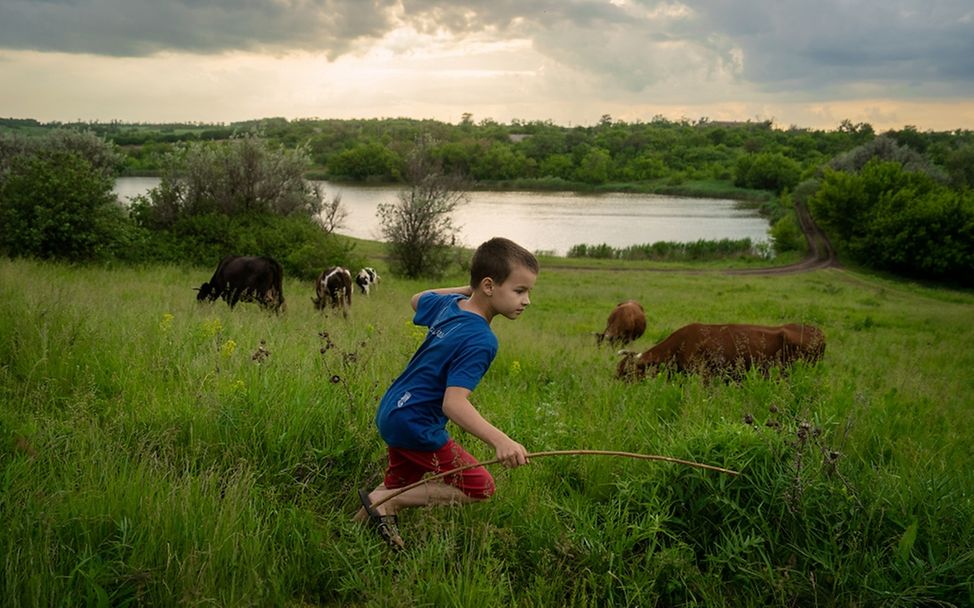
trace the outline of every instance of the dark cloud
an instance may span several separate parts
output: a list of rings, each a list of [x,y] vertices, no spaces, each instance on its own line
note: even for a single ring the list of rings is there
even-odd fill
[[[969,0],[818,0],[693,0],[660,2],[651,0],[375,0],[366,3],[358,0],[3,0],[0,4],[0,47],[127,56],[146,55],[168,50],[210,53],[232,50],[315,50],[334,58],[352,49],[355,42],[377,38],[405,23],[422,32],[448,31],[458,35],[513,37],[531,40],[535,50],[561,65],[590,75],[621,91],[640,91],[656,85],[678,84],[691,76],[697,83],[734,81],[755,84],[770,91],[833,88],[862,83],[900,83],[901,87],[921,89],[930,84],[965,92],[974,86],[974,9]]]
[[[0,5],[0,47],[6,48],[122,56],[143,56],[165,51],[185,51],[199,53],[216,53],[231,50],[257,50],[282,51],[290,49],[320,50],[333,57],[342,54],[357,39],[381,35],[392,25],[391,10],[397,3],[393,0],[373,0],[367,3],[343,0],[4,0]]]
[[[748,3],[746,7],[717,0],[690,2],[699,16],[687,34],[697,37],[707,32],[719,33],[738,44],[745,56],[741,78],[774,89],[779,82],[809,86],[861,82],[923,82],[961,79],[966,88],[974,81],[972,58],[974,54],[974,7],[968,1],[862,1],[854,3],[833,0],[810,3],[796,1]]]

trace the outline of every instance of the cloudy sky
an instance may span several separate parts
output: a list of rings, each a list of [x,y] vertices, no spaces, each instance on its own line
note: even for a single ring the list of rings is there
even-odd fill
[[[274,116],[306,118],[414,117],[456,122],[467,112],[476,120],[550,120],[560,125],[591,125],[605,114],[626,121],[649,120],[657,114],[671,119],[772,120],[778,125],[833,129],[844,119],[870,123],[878,130],[913,125],[922,130],[974,129],[974,2],[967,0],[549,0],[0,0],[0,116],[54,120],[191,121],[224,122]]]

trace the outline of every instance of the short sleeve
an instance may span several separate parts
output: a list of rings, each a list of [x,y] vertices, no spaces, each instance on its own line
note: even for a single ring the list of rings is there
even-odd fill
[[[447,387],[453,386],[460,387],[473,391],[489,368],[496,353],[496,349],[483,345],[478,345],[461,349],[453,359],[447,373]]]
[[[440,295],[430,292],[422,294],[419,298],[417,304],[417,308],[413,318],[413,324],[428,327],[432,324],[443,307],[448,304],[452,297]]]

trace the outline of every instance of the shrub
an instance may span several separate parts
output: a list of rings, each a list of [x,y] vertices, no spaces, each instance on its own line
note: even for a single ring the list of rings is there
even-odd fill
[[[8,255],[77,261],[110,257],[118,239],[128,234],[125,228],[127,220],[113,193],[114,179],[104,171],[76,153],[60,149],[47,149],[42,142],[33,150],[26,150],[9,160],[5,171],[0,178],[0,248]]]
[[[141,232],[141,259],[205,266],[213,266],[226,255],[268,255],[282,264],[286,275],[308,280],[314,279],[326,266],[339,265],[351,268],[364,265],[363,261],[354,251],[354,244],[337,236],[326,234],[307,218],[296,216],[282,217],[263,214],[228,216],[213,213],[182,218],[169,228]]]
[[[346,214],[339,195],[328,202],[320,189],[304,180],[302,172],[308,161],[304,149],[275,148],[254,134],[219,144],[195,143],[183,148],[179,154],[170,156],[166,172],[159,185],[132,205],[133,215],[143,230],[138,244],[145,259],[211,266],[227,255],[265,255],[278,259],[287,274],[313,280],[324,267],[332,265],[355,266],[360,264],[353,254],[353,246],[331,233],[342,224]]]
[[[294,214],[309,216],[318,214],[324,205],[319,192],[303,178],[303,172],[309,161],[304,148],[289,150],[282,147],[276,148],[256,135],[245,135],[220,144],[190,143],[168,157],[160,184],[132,206],[141,224],[151,228],[163,228],[171,226],[183,217],[216,213],[228,215],[262,213],[284,216]]]
[[[567,251],[567,257],[609,259],[672,261],[695,261],[721,259],[735,259],[757,257],[764,257],[749,238],[741,239],[700,240],[692,242],[682,242],[660,241],[639,245],[634,245],[618,249],[604,243],[598,245],[576,244]]]
[[[770,190],[778,192],[795,187],[800,178],[801,168],[798,162],[779,153],[759,153],[761,154],[742,156],[738,161],[734,184],[739,187],[743,187]]]
[[[941,182],[946,182],[946,177],[943,170],[933,165],[921,154],[908,147],[897,144],[893,138],[886,135],[882,135],[868,142],[835,157],[828,163],[828,168],[833,170],[853,173],[860,171],[873,160],[894,162],[902,166],[905,171],[912,173],[923,173]]]
[[[411,155],[407,164],[407,176],[409,187],[399,192],[396,203],[379,204],[378,211],[382,235],[386,241],[389,254],[391,272],[413,278],[423,276],[440,277],[453,260],[449,249],[454,243],[457,230],[453,222],[452,214],[456,207],[466,200],[466,194],[461,188],[461,180],[442,174],[439,162],[428,155],[426,143],[421,143]]]
[[[859,262],[872,267],[924,278],[971,284],[970,268],[974,267],[974,193],[952,191],[924,173],[909,172],[900,163],[872,160],[857,174],[827,171],[819,189],[811,200],[811,207],[816,219],[828,230],[831,237]]]
[[[789,251],[803,251],[806,247],[806,243],[804,235],[798,224],[797,217],[793,211],[784,215],[771,227],[770,232],[775,251],[779,253]]]

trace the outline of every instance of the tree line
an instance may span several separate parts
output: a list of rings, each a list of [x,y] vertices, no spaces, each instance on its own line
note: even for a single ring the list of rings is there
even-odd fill
[[[806,202],[848,260],[903,274],[960,282],[971,265],[970,191],[974,184],[974,131],[921,132],[912,126],[877,134],[869,123],[842,122],[834,131],[776,127],[770,122],[671,121],[658,116],[647,122],[619,122],[606,115],[594,126],[560,126],[547,121],[499,123],[465,114],[458,124],[404,118],[340,120],[272,118],[219,125],[193,123],[165,125],[110,123],[42,124],[26,119],[0,119],[8,154],[31,147],[15,141],[44,139],[43,134],[74,132],[100,140],[112,153],[115,174],[154,173],[177,183],[176,175],[194,175],[190,166],[216,165],[218,156],[248,137],[285,156],[296,193],[303,176],[355,182],[417,184],[412,166],[421,147],[424,165],[436,168],[436,175],[453,180],[453,189],[494,188],[637,191],[756,199],[773,225],[771,233],[776,251],[801,250],[805,245],[792,208],[796,201]],[[168,194],[159,193],[151,214],[135,217],[144,228],[166,211]],[[204,173],[193,178],[200,197],[216,197],[203,184],[220,176]],[[870,162],[895,164],[876,177]],[[17,197],[15,185],[1,185],[4,197]],[[213,212],[223,202],[193,202]],[[938,244],[938,235],[949,235],[950,250]],[[268,175],[257,179],[266,190],[274,180]],[[901,180],[898,172],[925,177]],[[242,164],[237,179],[248,172]],[[897,250],[878,255],[883,247]]]

